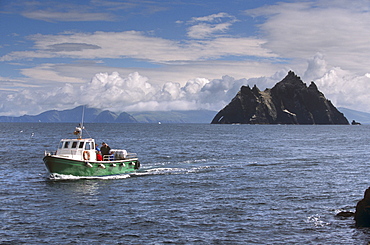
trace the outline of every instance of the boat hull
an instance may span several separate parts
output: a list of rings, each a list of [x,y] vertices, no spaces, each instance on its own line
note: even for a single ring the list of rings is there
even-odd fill
[[[105,176],[116,175],[134,172],[136,170],[140,167],[140,163],[137,158],[121,160],[111,161],[98,161],[94,162],[90,161],[84,161],[76,160],[54,156],[45,156],[43,159],[45,165],[50,174],[57,174],[79,176],[87,177],[88,176]]]

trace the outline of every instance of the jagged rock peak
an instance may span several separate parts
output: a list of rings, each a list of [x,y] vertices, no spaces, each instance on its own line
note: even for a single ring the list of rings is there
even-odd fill
[[[240,90],[240,93],[246,95],[248,95],[253,94],[252,90],[249,86],[249,85],[245,86],[242,86]]]
[[[301,78],[292,71],[290,70],[287,75],[281,82],[297,81],[301,81]]]
[[[293,71],[289,71],[286,77],[281,81],[276,84],[273,89],[276,88],[282,87],[291,86],[297,87],[302,89],[307,87],[305,83],[302,81],[300,77],[296,75]]]
[[[286,77],[275,85],[272,89],[267,89],[262,92],[255,85],[252,90],[249,86],[242,86],[241,89],[228,105],[223,108],[213,119],[211,123],[222,124],[238,123],[251,124],[349,124],[348,120],[334,106],[330,101],[325,98],[324,94],[319,91],[315,83],[311,82],[309,88],[293,71],[289,71]]]
[[[252,89],[251,89],[249,85],[245,85],[247,86],[242,86],[240,90],[240,92],[241,94],[250,95],[252,94],[256,96],[259,96],[260,92],[260,91],[256,85],[254,85]]]
[[[257,95],[258,93],[259,95],[260,91],[259,89],[255,84],[252,89],[253,93]]]
[[[312,81],[308,88],[309,90],[318,91],[317,85]]]

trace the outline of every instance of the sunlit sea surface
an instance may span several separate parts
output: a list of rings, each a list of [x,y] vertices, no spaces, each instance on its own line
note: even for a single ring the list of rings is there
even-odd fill
[[[86,124],[87,132],[84,136],[95,138],[99,143],[105,141],[113,148],[124,148],[139,155],[142,167],[137,173],[113,177],[83,179],[69,178],[50,179],[41,160],[45,150],[55,150],[60,139],[71,137],[76,124],[13,123],[1,123],[0,202],[0,244],[367,244],[370,240],[370,229],[355,229],[353,218],[342,219],[335,216],[339,211],[354,211],[356,204],[370,185],[370,126],[236,125],[180,124]]]

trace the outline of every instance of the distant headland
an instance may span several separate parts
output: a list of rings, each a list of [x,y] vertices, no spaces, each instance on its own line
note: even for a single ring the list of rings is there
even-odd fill
[[[307,87],[297,75],[290,70],[286,77],[275,85],[272,89],[267,89],[261,92],[255,85],[252,89],[248,86],[242,86],[240,90],[230,103],[217,113],[213,119],[211,124],[304,124],[335,124],[348,125],[349,123],[343,113],[339,112],[335,106],[330,101],[326,99],[323,93],[319,91],[314,81]]]
[[[209,124],[217,111],[203,110],[177,111],[152,111],[132,112],[128,113],[124,112],[120,113],[116,113],[108,110],[101,110],[99,109],[79,106],[75,108],[64,110],[52,110],[46,111],[37,115],[25,115],[17,117],[7,116],[0,116],[0,122],[31,122],[54,123],[80,123],[82,118],[82,114],[84,114],[84,122],[89,123],[167,123],[205,123]]]

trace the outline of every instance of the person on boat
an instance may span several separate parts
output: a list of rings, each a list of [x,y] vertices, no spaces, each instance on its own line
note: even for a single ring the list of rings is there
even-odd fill
[[[95,148],[96,156],[97,161],[102,161],[103,159],[102,154],[101,156],[101,151],[98,144],[95,144]]]
[[[103,159],[102,155],[99,153],[97,153],[96,156],[97,161],[102,161]]]
[[[110,154],[109,160],[111,161],[115,160],[115,155],[114,151],[111,151]]]
[[[96,142],[95,146],[95,150],[98,152],[100,152],[100,149],[98,144]]]
[[[110,154],[110,152],[111,148],[104,142],[102,142],[102,146],[100,150],[103,157],[103,160],[105,156],[109,156]]]

